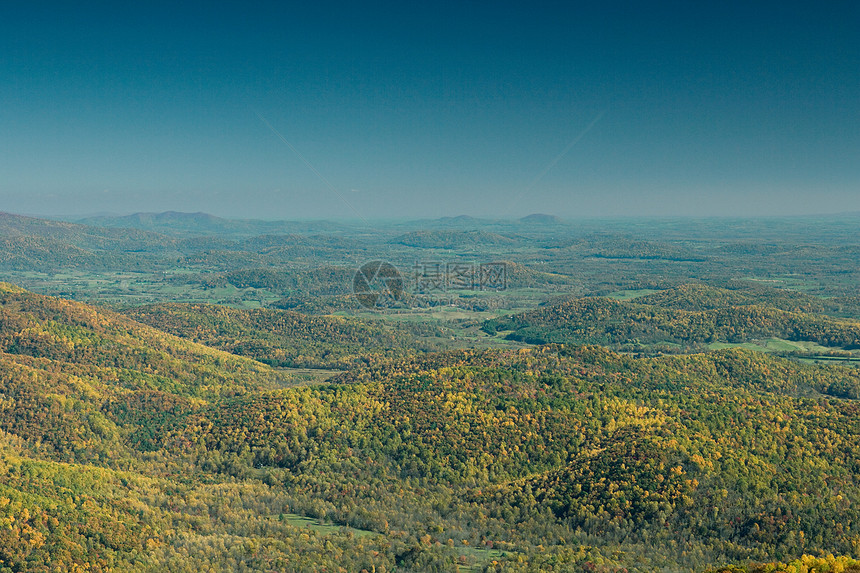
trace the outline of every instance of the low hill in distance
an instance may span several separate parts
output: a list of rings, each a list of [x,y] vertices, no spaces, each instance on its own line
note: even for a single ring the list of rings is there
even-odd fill
[[[471,230],[464,231],[454,230],[420,230],[403,234],[392,239],[391,243],[417,248],[434,249],[471,249],[483,246],[511,246],[517,244],[517,239],[489,231]]]
[[[151,266],[153,253],[176,252],[177,245],[174,240],[159,234],[139,230],[123,231],[78,224],[0,213],[0,269],[30,271],[53,271],[64,268],[89,269],[104,269],[122,267],[132,269]]]
[[[489,333],[504,331],[510,339],[539,344],[550,342],[602,344],[634,348],[643,344],[669,344],[689,348],[714,343],[744,343],[756,339],[778,338],[793,341],[805,341],[836,349],[853,350],[860,348],[860,322],[798,310],[821,311],[830,308],[846,309],[853,301],[830,302],[796,293],[771,291],[747,293],[697,285],[687,285],[625,302],[603,297],[567,298],[527,312],[486,321],[482,327]],[[771,302],[791,310],[766,305]]]
[[[565,224],[565,221],[559,217],[554,215],[535,213],[523,217],[519,219],[520,223],[542,225],[558,225]]]
[[[792,290],[754,286],[747,284],[739,285],[735,288],[721,288],[698,283],[690,283],[637,298],[636,303],[658,306],[663,308],[690,311],[704,311],[733,306],[756,305],[765,306],[785,311],[827,315],[837,317],[860,319],[860,297],[819,297]]]
[[[170,240],[162,235],[142,231],[124,232],[82,224],[30,217],[0,212],[0,236],[9,237],[38,236],[45,239],[61,240],[76,243],[81,247],[108,248],[111,242],[119,241],[124,245],[131,241],[139,242],[145,240],[156,241],[166,244],[173,244]]]

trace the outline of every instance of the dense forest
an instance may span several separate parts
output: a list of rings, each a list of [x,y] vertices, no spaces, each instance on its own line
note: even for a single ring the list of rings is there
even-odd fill
[[[5,522],[0,560],[11,570],[216,570],[449,571],[652,570],[668,566],[697,572],[726,563],[789,561],[821,552],[855,556],[859,550],[860,446],[857,405],[844,397],[860,393],[860,371],[836,366],[811,366],[737,349],[684,356],[636,359],[595,346],[548,345],[516,350],[468,350],[386,357],[355,366],[323,385],[296,384],[282,371],[172,336],[121,315],[3,285],[1,336],[3,482],[0,503]],[[855,562],[823,556],[818,567],[848,568]],[[309,323],[326,331],[342,323]],[[184,319],[179,313],[165,315],[165,323]]]
[[[607,344],[633,346],[644,343],[669,343],[686,346],[717,342],[743,342],[751,339],[780,338],[795,341],[812,341],[822,346],[850,350],[860,348],[860,321],[810,313],[850,313],[856,316],[856,299],[817,300],[813,298],[773,293],[758,297],[746,292],[689,285],[685,285],[629,301],[622,301],[601,297],[570,298],[550,303],[541,308],[518,314],[486,321],[482,327],[488,332],[509,331],[508,338],[539,344],[550,342]]]
[[[285,310],[267,309],[243,310],[214,305],[163,304],[133,308],[125,313],[132,318],[184,338],[275,366],[327,368],[344,368],[357,363],[364,363],[388,356],[404,355],[409,349],[418,346],[406,333],[371,322],[348,318],[329,316],[314,316]]]

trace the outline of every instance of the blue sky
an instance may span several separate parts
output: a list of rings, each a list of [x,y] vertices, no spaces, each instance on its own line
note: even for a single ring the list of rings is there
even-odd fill
[[[455,5],[421,2],[262,3],[253,8],[232,2],[138,3],[84,2],[3,2],[0,11],[0,210],[51,215],[170,210],[205,211],[224,216],[275,218],[433,217],[463,214],[502,218],[547,211],[567,217],[650,215],[777,215],[860,210],[860,5],[855,2],[466,2]]]

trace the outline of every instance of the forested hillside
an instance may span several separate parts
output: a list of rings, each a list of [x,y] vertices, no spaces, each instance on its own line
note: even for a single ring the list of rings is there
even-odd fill
[[[249,357],[274,366],[330,368],[344,368],[360,363],[367,363],[386,357],[402,355],[415,345],[406,333],[357,319],[328,316],[312,316],[290,311],[269,309],[241,310],[212,305],[165,304],[138,307],[125,312],[129,317],[176,335],[235,354]]]
[[[539,344],[548,342],[623,345],[670,343],[687,347],[699,344],[717,342],[738,343],[758,338],[780,338],[795,341],[811,341],[823,346],[850,350],[860,348],[860,322],[805,312],[799,309],[824,311],[823,304],[816,306],[813,298],[787,295],[773,302],[791,310],[765,305],[762,300],[744,293],[717,289],[683,287],[628,301],[621,301],[602,297],[568,298],[519,314],[486,321],[482,327],[488,332],[508,332],[508,338]]]
[[[592,346],[547,346],[514,350],[463,351],[400,357],[352,370],[326,385],[284,387],[278,373],[264,365],[180,340],[112,313],[7,287],[2,286],[0,440],[2,448],[0,507],[3,523],[0,563],[17,571],[95,570],[138,571],[188,570],[369,571],[652,571],[661,567],[698,572],[727,563],[786,561],[822,551],[853,556],[860,548],[860,483],[860,411],[850,397],[860,393],[860,372],[850,368],[809,366],[738,349],[686,356],[638,359]]]
[[[729,289],[710,286],[699,283],[690,283],[637,298],[636,303],[658,306],[663,308],[692,311],[703,311],[736,306],[757,305],[790,312],[798,312],[810,314],[824,314],[839,317],[849,317],[860,318],[860,297],[819,297],[792,290],[779,288],[755,287],[746,284],[739,288]]]

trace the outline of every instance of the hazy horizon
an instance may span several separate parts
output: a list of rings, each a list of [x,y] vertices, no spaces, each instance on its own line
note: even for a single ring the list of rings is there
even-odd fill
[[[288,219],[428,219],[462,215],[509,220],[538,212],[570,219],[641,216],[785,216],[860,211],[860,41],[854,30],[860,11],[856,3],[754,5],[731,3],[581,6],[555,2],[437,5],[392,3],[289,5],[253,10],[236,3],[174,5],[158,2],[132,6],[93,2],[82,5],[50,2],[0,7],[0,44],[6,56],[0,68],[0,211],[66,218],[102,213],[201,211],[228,218]]]
[[[460,222],[472,220],[477,224],[518,223],[534,216],[557,218],[558,224],[567,225],[582,223],[622,223],[626,221],[648,221],[656,223],[674,221],[698,221],[717,220],[736,221],[775,220],[784,221],[818,219],[860,218],[860,211],[842,211],[793,214],[693,214],[682,215],[646,214],[616,214],[567,217],[538,212],[506,217],[477,216],[468,214],[444,215],[438,217],[400,216],[359,218],[346,216],[340,217],[310,216],[283,217],[252,216],[248,217],[228,214],[220,214],[204,211],[181,211],[168,210],[162,211],[106,212],[56,214],[0,211],[0,214],[44,220],[86,224],[98,226],[102,224],[98,219],[119,219],[137,216],[157,216],[170,214],[188,216],[200,215],[234,222],[289,223],[330,223],[347,226],[365,226],[433,223],[460,220]],[[535,224],[553,224],[551,220]]]

